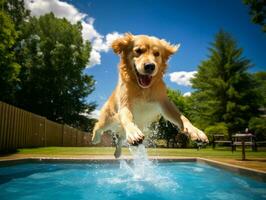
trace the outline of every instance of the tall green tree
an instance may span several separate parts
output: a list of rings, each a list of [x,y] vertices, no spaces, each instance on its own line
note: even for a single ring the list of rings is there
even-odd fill
[[[21,36],[22,40],[16,49],[17,58],[21,66],[21,72],[19,76],[21,82],[19,90],[17,93],[17,104],[21,107],[46,117],[57,122],[64,123],[87,130],[89,129],[90,119],[85,116],[95,109],[95,103],[87,103],[86,98],[94,89],[94,82],[93,77],[83,73],[89,58],[91,48],[89,42],[84,42],[81,33],[82,28],[81,23],[72,24],[65,19],[58,19],[52,13],[39,17],[41,18],[31,17],[22,30],[23,35]]]
[[[24,0],[0,0],[0,3],[1,9],[5,11],[10,17],[14,24],[17,30],[20,27],[24,25],[26,19],[28,19],[30,15],[30,11],[25,8]]]
[[[258,24],[262,26],[262,31],[265,32],[266,32],[266,0],[243,0],[244,4],[246,4],[250,9],[249,14],[251,15],[251,19],[253,23]]]
[[[4,101],[8,103],[15,104],[16,102],[15,98],[15,94],[19,86],[20,82],[19,75],[21,67],[17,59],[17,55],[15,50],[17,46],[21,40],[20,36],[22,35],[21,29],[24,25],[29,16],[29,10],[25,9],[23,0],[0,0],[0,10],[1,8],[0,15],[0,100]]]
[[[261,102],[260,100],[259,116],[251,118],[249,122],[249,128],[256,136],[256,140],[257,140],[265,141],[266,139],[266,72],[262,71],[261,72],[257,72],[253,74],[254,77],[258,84],[258,85],[256,88],[257,91],[261,98],[260,97]]]
[[[15,56],[14,48],[16,41],[18,35],[13,22],[9,15],[5,12],[4,11],[0,11],[0,100],[3,101],[11,103],[14,101],[14,97],[18,80],[18,76],[20,69],[20,65],[16,63]]]
[[[242,56],[243,50],[237,46],[236,41],[231,36],[231,35],[223,31],[221,31],[216,34],[215,41],[210,45],[208,59],[201,63],[198,68],[198,72],[192,82],[192,86],[195,90],[191,98],[191,105],[193,105],[191,109],[193,120],[197,126],[204,129],[208,126],[223,122],[228,126],[229,134],[235,133],[237,131],[241,131],[248,126],[248,122],[251,117],[257,115],[259,106],[258,95],[255,89],[256,83],[252,75],[246,71],[251,67],[251,63],[249,60]]]
[[[188,116],[189,114],[189,108],[188,101],[188,97],[184,97],[182,93],[180,93],[182,92],[178,90],[174,90],[169,88],[167,90],[167,95],[169,98],[176,106],[185,116]]]
[[[261,97],[261,108],[265,108],[266,110],[266,72],[264,71],[259,71],[261,72],[257,72],[253,74],[254,77],[258,84],[258,86],[256,87]]]

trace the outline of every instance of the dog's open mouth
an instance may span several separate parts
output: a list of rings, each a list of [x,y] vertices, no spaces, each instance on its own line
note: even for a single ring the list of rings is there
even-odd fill
[[[151,75],[143,75],[138,72],[135,66],[135,71],[137,78],[138,84],[143,88],[147,88],[151,85],[152,77]]]
[[[137,72],[138,81],[141,86],[145,88],[149,87],[152,79],[152,76],[148,75],[142,75],[138,73]]]

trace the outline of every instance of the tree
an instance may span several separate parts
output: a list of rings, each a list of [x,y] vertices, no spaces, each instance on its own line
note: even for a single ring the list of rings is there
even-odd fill
[[[258,85],[256,88],[257,91],[261,98],[259,112],[260,115],[257,117],[252,117],[249,122],[249,128],[256,136],[256,140],[260,140],[262,141],[266,140],[266,72],[257,72],[253,74],[253,75],[258,84]]]
[[[31,17],[29,21],[23,26],[21,40],[16,49],[17,58],[21,66],[21,72],[19,76],[21,82],[19,90],[17,93],[17,105],[40,115],[45,116],[49,119],[62,123],[66,123],[72,126],[87,130],[90,128],[88,114],[95,109],[95,103],[87,103],[86,98],[94,89],[94,81],[92,76],[83,73],[89,58],[91,48],[89,42],[84,42],[81,33],[82,28],[81,23],[71,24],[65,19],[58,19],[51,13],[40,17],[41,18]]]
[[[266,118],[264,117],[265,118],[261,117],[259,118],[257,117],[253,117],[249,122],[249,129],[255,134],[256,138],[256,140],[261,141],[265,141],[266,139]]]
[[[167,143],[167,147],[169,147],[170,140],[173,139],[174,141],[178,141],[181,145],[182,147],[186,147],[188,143],[189,138],[184,134],[180,132],[179,128],[170,122],[161,117],[159,120],[152,125],[152,128],[155,135],[156,139],[165,139]],[[167,90],[167,94],[169,98],[176,106],[182,113],[186,114],[188,110],[186,101],[186,97],[182,96],[182,94],[180,91],[176,91],[168,88]]]
[[[26,9],[24,4],[24,0],[0,0],[0,5],[2,9],[3,10],[9,15],[15,26],[16,30],[23,26],[25,22],[25,20],[29,18],[30,14],[30,11]]]
[[[20,65],[17,64],[14,56],[15,54],[13,50],[17,37],[17,31],[15,30],[15,26],[13,22],[10,18],[8,14],[7,15],[4,11],[0,11],[0,75],[1,73],[0,80],[0,100],[5,102],[12,103],[13,102],[17,84],[18,82],[18,76],[20,69]]]
[[[161,117],[157,123],[155,127],[156,127],[156,139],[162,139],[166,140],[168,149],[170,146],[170,141],[171,139],[175,141],[176,139],[177,134],[179,133],[179,129],[175,125]]]
[[[258,86],[256,87],[258,91],[258,94],[260,94],[261,98],[260,97],[261,101],[261,105],[260,103],[261,108],[265,108],[266,110],[266,72],[262,71],[261,72],[257,72],[253,74],[254,77],[258,84]]]
[[[221,31],[217,33],[214,41],[209,49],[210,54],[207,59],[200,64],[198,68],[198,72],[192,82],[192,86],[196,91],[192,94],[191,101],[193,106],[191,109],[193,120],[196,121],[196,125],[204,129],[209,126],[224,122],[228,126],[229,134],[236,133],[234,132],[244,130],[247,126],[250,118],[257,115],[259,106],[258,95],[255,89],[256,87],[256,82],[251,74],[246,71],[251,67],[251,62],[242,56],[243,49],[237,47],[236,41],[228,33]]]
[[[266,0],[243,0],[244,4],[245,4],[250,7],[250,9],[249,14],[251,15],[251,19],[253,23],[258,24],[262,26],[262,31],[265,32],[266,32],[266,20],[265,22],[266,16]]]
[[[21,67],[17,59],[16,50],[18,44],[21,40],[20,37],[22,34],[21,27],[23,27],[26,22],[29,16],[29,11],[25,9],[23,0],[14,0],[10,1],[6,0],[0,0],[0,9],[1,7],[0,16],[0,76],[0,100],[4,101],[8,103],[15,104],[15,94],[19,86],[20,82],[19,75]]]
[[[214,137],[212,136],[217,134],[221,135],[224,135],[225,138],[228,138],[228,128],[226,124],[222,122],[223,123],[216,123],[215,125],[209,126],[205,129],[205,133],[207,134],[208,138],[212,139]]]
[[[187,103],[188,98],[183,96],[181,92],[178,90],[173,90],[169,88],[167,90],[167,95],[169,98],[176,106],[185,116],[188,116],[189,115],[189,111],[188,102]]]

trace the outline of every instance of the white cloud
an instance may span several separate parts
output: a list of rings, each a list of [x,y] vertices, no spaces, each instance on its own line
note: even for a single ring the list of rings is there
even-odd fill
[[[90,55],[89,66],[87,67],[93,66],[101,63],[101,56],[99,52],[94,49],[92,49],[90,53]]]
[[[179,85],[190,86],[192,85],[190,81],[195,75],[198,72],[196,71],[187,72],[185,71],[182,71],[178,72],[174,72],[169,74],[170,78],[170,81],[173,82],[177,83]]]
[[[123,35],[116,32],[112,32],[114,33],[108,33],[105,37],[101,35],[98,36],[94,38],[94,39],[92,42],[92,50],[90,56],[91,56],[90,61],[90,66],[97,65],[97,64],[101,64],[101,57],[100,53],[103,52],[108,52],[110,49],[112,42],[117,38],[121,37]]]
[[[88,68],[98,64],[101,64],[101,52],[107,52],[110,50],[110,46],[113,40],[121,36],[122,35],[117,32],[108,33],[106,36],[99,34],[94,27],[94,23],[95,19],[91,17],[84,13],[79,12],[79,10],[69,3],[58,0],[24,0],[26,8],[27,8],[31,11],[31,15],[38,17],[47,13],[53,12],[55,16],[61,18],[65,18],[72,23],[76,23],[80,20],[83,28],[82,32],[82,36],[84,40],[89,40],[92,45],[92,49],[91,53]]]
[[[40,16],[50,12],[53,12],[56,16],[60,18],[64,18],[64,17],[70,21],[70,22],[75,23],[79,21],[84,19],[87,15],[83,13],[81,13],[72,5],[62,1],[58,0],[24,0],[26,8],[28,8],[33,16]]]
[[[101,37],[101,35],[95,30],[94,25],[94,20],[95,22],[94,18],[91,18],[91,17],[87,19],[82,21],[81,23],[82,25],[82,35],[83,39],[87,40],[92,41],[96,38]]]
[[[187,92],[183,94],[184,97],[189,96],[191,96],[191,92]]]
[[[87,112],[81,113],[79,114],[90,118],[98,119],[100,114],[100,110],[96,109],[89,114],[85,113]]]
[[[96,109],[97,110],[92,111],[90,115],[88,116],[95,119],[98,119],[100,114],[100,110]]]

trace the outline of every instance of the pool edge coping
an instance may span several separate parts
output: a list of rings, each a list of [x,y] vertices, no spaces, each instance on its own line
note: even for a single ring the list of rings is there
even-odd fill
[[[250,177],[254,179],[259,181],[266,182],[266,172],[264,171],[259,170],[245,167],[232,164],[222,162],[214,160],[203,158],[198,157],[197,160],[198,163],[208,164],[208,165],[216,167],[222,169],[248,177]]]

